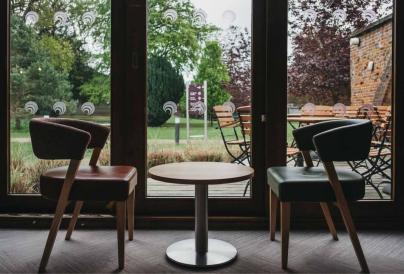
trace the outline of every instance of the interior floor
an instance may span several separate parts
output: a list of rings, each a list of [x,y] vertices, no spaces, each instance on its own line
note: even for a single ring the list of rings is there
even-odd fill
[[[275,242],[270,242],[268,231],[210,231],[208,236],[230,242],[238,249],[238,257],[235,262],[227,266],[215,269],[205,270],[210,273],[278,273],[282,272],[317,273],[359,273],[360,269],[348,236],[344,231],[339,231],[339,241],[333,241],[328,231],[292,231],[290,240],[289,271],[283,271],[280,266],[281,256],[279,233]],[[78,230],[74,232],[71,241],[64,241],[65,230],[60,230],[47,268],[47,272],[105,273],[116,272],[118,264],[116,234],[115,230]],[[140,230],[136,230],[134,242],[126,241],[126,266],[122,273],[190,273],[192,269],[180,267],[167,261],[165,251],[168,246],[176,241],[193,237],[193,231]],[[18,273],[37,272],[48,231],[44,230],[33,230],[1,229],[0,234],[0,272],[11,272]],[[404,232],[388,231],[360,231],[359,235],[371,272],[376,273],[399,273],[404,271]]]

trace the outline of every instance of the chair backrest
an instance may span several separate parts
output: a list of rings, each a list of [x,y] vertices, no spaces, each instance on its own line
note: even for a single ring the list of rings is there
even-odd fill
[[[110,131],[108,127],[102,126],[94,123],[83,121],[70,119],[48,118],[36,118],[31,120],[29,125],[33,151],[36,157],[43,159],[55,160],[58,159],[66,159],[79,160],[83,159],[86,148],[103,148],[108,137]]]
[[[311,103],[306,103],[301,109],[301,115],[304,116],[313,116],[326,117],[330,117],[334,115],[333,112],[333,108],[332,106],[320,105],[315,105]]]
[[[218,123],[218,126],[221,128],[230,127],[234,127],[238,126],[237,121],[234,119],[232,111],[227,107],[222,105],[218,105],[213,107],[214,113]]]
[[[358,118],[358,115],[360,106],[354,105],[349,105],[351,106],[346,106],[346,110],[344,116],[348,118]]]
[[[320,105],[316,105],[315,107],[315,111],[314,116],[327,117],[335,116],[334,115],[333,110],[333,106]]]
[[[371,122],[367,120],[344,119],[346,120],[342,120],[328,121],[315,124],[304,127],[298,128],[293,131],[297,146],[302,151],[316,150],[320,158],[323,162],[342,161],[348,161],[363,160],[367,158],[370,149],[373,127]]]
[[[249,106],[245,106],[237,108],[237,110],[239,117],[241,129],[244,136],[251,136],[252,134],[252,118],[251,107]]]

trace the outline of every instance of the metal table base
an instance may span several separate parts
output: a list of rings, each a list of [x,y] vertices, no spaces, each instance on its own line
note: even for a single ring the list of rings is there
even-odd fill
[[[235,247],[228,243],[220,240],[212,239],[208,239],[208,185],[201,184],[199,185],[195,185],[195,239],[182,240],[171,245],[167,248],[166,255],[169,260],[184,266],[200,268],[209,267],[217,267],[232,262],[237,257],[237,251]]]

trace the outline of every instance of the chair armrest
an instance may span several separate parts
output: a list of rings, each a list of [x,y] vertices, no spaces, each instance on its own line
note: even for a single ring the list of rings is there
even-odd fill
[[[70,119],[60,118],[50,118],[49,121],[55,123],[73,127],[87,132],[91,135],[91,139],[89,145],[88,143],[88,148],[103,148],[108,138],[110,131],[108,127],[95,123],[86,121]]]
[[[86,131],[69,126],[50,122],[45,119],[32,119],[29,126],[33,151],[36,157],[41,159],[52,160],[65,159],[82,160],[91,138],[91,135]]]
[[[354,161],[367,159],[370,149],[373,128],[371,121],[361,120],[355,120],[360,122],[328,130],[324,132],[317,134],[313,137],[313,142],[320,158],[323,162],[340,161]]]

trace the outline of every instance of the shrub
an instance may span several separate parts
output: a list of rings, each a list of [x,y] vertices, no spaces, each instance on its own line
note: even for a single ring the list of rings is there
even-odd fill
[[[163,164],[178,162],[182,162],[185,160],[183,154],[178,152],[170,151],[154,151],[156,152],[152,152],[148,153],[147,162],[148,168]]]
[[[172,101],[178,104],[179,101],[184,92],[185,88],[184,80],[181,74],[171,65],[169,61],[161,57],[151,57],[148,62],[148,94],[147,98],[148,116],[148,125],[156,127],[162,125],[170,118],[170,114],[164,111],[163,108],[164,103],[168,101]]]

